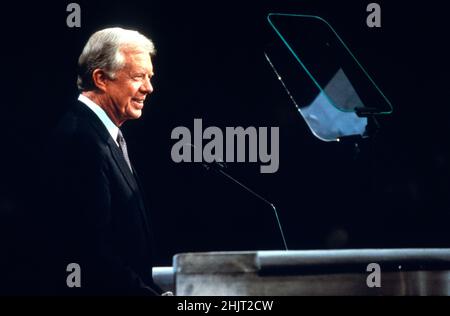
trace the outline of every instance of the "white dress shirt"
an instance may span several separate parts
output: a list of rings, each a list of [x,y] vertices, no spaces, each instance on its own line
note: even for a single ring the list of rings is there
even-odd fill
[[[83,103],[90,109],[94,112],[104,125],[110,134],[115,143],[119,146],[117,139],[119,129],[111,120],[103,109],[97,104],[82,94],[80,94],[78,98],[79,101]]]

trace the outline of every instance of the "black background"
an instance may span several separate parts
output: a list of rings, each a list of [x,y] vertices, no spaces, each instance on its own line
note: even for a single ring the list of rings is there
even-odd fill
[[[23,270],[32,270],[35,258],[30,258],[26,246],[30,236],[28,213],[41,211],[25,206],[33,188],[34,166],[42,142],[58,118],[77,96],[76,81],[76,62],[83,46],[93,32],[104,27],[115,26],[137,29],[152,38],[156,46],[154,92],[148,99],[142,119],[124,124],[130,155],[144,183],[153,214],[153,227],[157,240],[159,254],[157,264],[170,266],[173,255],[180,252],[282,249],[273,213],[269,207],[230,182],[194,164],[175,164],[171,159],[171,130],[179,125],[193,129],[193,118],[203,118],[203,126],[278,126],[280,130],[280,170],[274,174],[260,174],[258,163],[228,163],[228,172],[276,205],[291,249],[316,249],[392,247],[450,247],[450,234],[447,227],[450,219],[450,160],[448,81],[448,37],[447,14],[442,1],[413,2],[409,1],[378,1],[382,9],[382,28],[368,29],[366,22],[368,1],[129,1],[77,1],[81,6],[81,28],[67,28],[66,23],[68,1],[1,4],[1,64],[0,227],[2,272],[6,275],[20,275]],[[314,138],[266,63],[263,52],[273,37],[265,18],[269,12],[298,13],[319,15],[331,23],[394,105],[394,114],[380,119],[381,129],[376,137],[359,143],[359,153],[352,143],[326,143]]]

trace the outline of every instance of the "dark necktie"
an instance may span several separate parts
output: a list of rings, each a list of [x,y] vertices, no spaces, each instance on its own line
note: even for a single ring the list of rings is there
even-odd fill
[[[132,170],[132,169],[128,154],[127,149],[126,143],[121,131],[119,128],[117,139],[118,144],[120,149],[127,164],[130,169],[131,172]]]

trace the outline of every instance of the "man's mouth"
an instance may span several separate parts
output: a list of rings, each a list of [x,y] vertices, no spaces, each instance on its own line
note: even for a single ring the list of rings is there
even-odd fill
[[[138,104],[143,107],[144,105],[145,98],[139,99],[141,98],[133,98],[132,101]]]

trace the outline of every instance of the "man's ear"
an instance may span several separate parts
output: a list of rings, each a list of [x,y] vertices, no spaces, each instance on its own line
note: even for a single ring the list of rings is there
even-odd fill
[[[95,69],[92,74],[92,78],[95,85],[98,89],[104,92],[106,90],[107,82],[109,79],[108,75],[101,69]]]

